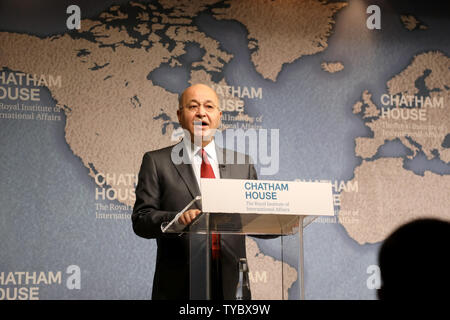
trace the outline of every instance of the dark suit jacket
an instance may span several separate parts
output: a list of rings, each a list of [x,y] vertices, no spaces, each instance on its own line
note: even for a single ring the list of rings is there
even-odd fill
[[[139,236],[146,238],[157,238],[157,257],[153,285],[152,299],[189,299],[190,295],[190,253],[189,234],[163,234],[161,230],[161,224],[172,220],[195,196],[200,195],[199,187],[191,164],[174,164],[171,158],[172,149],[177,146],[181,149],[180,156],[186,155],[185,151],[177,145],[145,153],[140,170],[136,190],[136,200],[132,215],[132,223],[134,232]],[[236,287],[238,280],[238,259],[246,257],[245,242],[245,236],[222,234],[221,239],[221,259],[224,299],[234,299]],[[216,148],[219,163],[220,177],[228,179],[258,179],[254,166],[250,164],[249,157],[241,154],[238,156],[245,157],[245,164],[237,164],[236,158],[238,153],[232,152],[232,161],[227,160],[222,149]],[[197,208],[201,210],[201,204],[195,203],[192,208]]]

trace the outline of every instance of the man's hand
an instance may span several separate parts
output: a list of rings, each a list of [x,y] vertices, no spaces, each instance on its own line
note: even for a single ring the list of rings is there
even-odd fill
[[[179,217],[178,222],[184,225],[187,225],[191,223],[201,212],[199,209],[191,209],[186,211]]]

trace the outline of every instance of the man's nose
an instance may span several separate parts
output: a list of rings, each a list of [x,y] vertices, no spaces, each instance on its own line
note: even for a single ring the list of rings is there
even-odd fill
[[[197,110],[197,116],[202,117],[206,116],[206,110],[203,105],[200,105],[198,109]]]

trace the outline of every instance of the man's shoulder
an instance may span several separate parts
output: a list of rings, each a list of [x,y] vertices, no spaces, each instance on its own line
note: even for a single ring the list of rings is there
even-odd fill
[[[145,158],[147,157],[156,159],[164,157],[170,156],[173,148],[180,143],[177,143],[177,144],[162,148],[161,149],[153,150],[145,152],[144,157]]]

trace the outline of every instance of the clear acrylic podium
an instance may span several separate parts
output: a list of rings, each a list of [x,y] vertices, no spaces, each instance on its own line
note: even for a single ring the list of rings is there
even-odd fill
[[[252,299],[288,299],[287,288],[298,279],[298,299],[304,299],[304,266],[303,243],[303,229],[315,218],[311,216],[288,214],[222,213],[210,213],[202,212],[188,227],[181,226],[175,222],[178,216],[170,223],[160,227],[164,233],[187,233],[190,238],[190,300],[209,300],[211,296],[211,233],[217,233],[224,235],[231,234],[252,236],[270,239],[272,246],[277,252],[262,252],[250,257],[247,249],[247,260],[249,265],[250,287],[252,294]],[[291,253],[293,249],[298,255],[297,261],[290,261],[289,265],[284,261],[287,250]],[[298,250],[292,244],[292,236],[290,241],[283,241],[285,236],[294,235],[299,234],[295,242],[298,244]],[[186,211],[195,201],[199,201],[201,197],[197,197],[179,213]],[[253,246],[256,241],[252,241]]]

